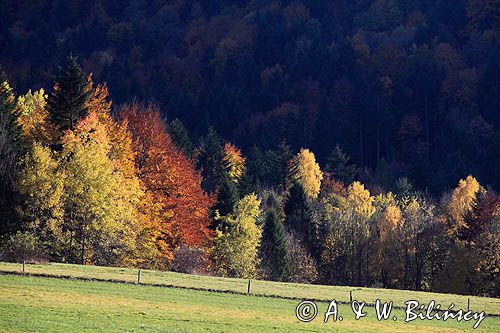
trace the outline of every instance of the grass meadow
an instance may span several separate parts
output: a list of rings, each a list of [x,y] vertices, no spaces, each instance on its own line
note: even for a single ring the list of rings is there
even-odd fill
[[[339,313],[345,320],[324,324],[322,318],[327,308],[327,300],[349,301],[349,290],[353,290],[354,299],[369,303],[378,298],[384,301],[392,301],[397,305],[402,305],[405,300],[414,299],[425,303],[432,299],[444,305],[454,302],[457,308],[467,308],[467,297],[462,296],[391,290],[291,284],[259,281],[252,281],[252,295],[247,295],[190,289],[159,287],[150,284],[246,293],[248,280],[196,276],[167,272],[141,271],[141,285],[131,284],[137,280],[137,270],[73,265],[50,264],[46,265],[26,265],[26,272],[64,277],[122,281],[130,284],[100,281],[87,281],[74,279],[0,274],[0,332],[333,332],[415,332],[451,332],[472,331],[473,321],[466,322],[448,321],[415,321],[404,324],[404,311],[397,309],[392,312],[399,320],[376,321],[374,308],[366,308],[367,316],[356,321],[349,305],[340,303]],[[299,322],[295,316],[295,309],[300,300],[266,297],[262,295],[274,295],[307,299],[325,299],[319,304],[318,316],[309,323]],[[471,310],[494,314],[500,314],[500,299],[470,297]],[[487,316],[476,331],[487,332],[500,332],[500,317]],[[0,263],[0,272],[20,272],[23,265]]]

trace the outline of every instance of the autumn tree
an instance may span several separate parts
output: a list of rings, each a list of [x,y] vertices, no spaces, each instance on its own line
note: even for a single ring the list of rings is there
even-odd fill
[[[86,105],[87,100],[91,92],[88,80],[85,74],[79,65],[76,57],[69,56],[65,67],[60,72],[56,80],[53,91],[48,100],[48,107],[51,118],[54,124],[62,131],[69,129],[74,129],[78,121],[88,114],[88,109]]]
[[[311,256],[310,252],[304,244],[300,237],[297,237],[295,232],[289,232],[286,236],[288,250],[290,258],[290,282],[299,283],[313,283],[317,281],[319,276],[316,260]]]
[[[63,149],[61,153],[62,171],[65,175],[63,198],[64,204],[63,246],[66,250],[66,259],[71,262],[103,264],[111,265],[119,263],[126,264],[130,253],[135,245],[136,233],[138,229],[133,202],[124,199],[120,194],[120,174],[115,171],[113,164],[109,157],[110,144],[105,128],[94,112],[80,121],[73,131],[68,131],[62,139]]]
[[[17,100],[18,114],[18,122],[22,130],[25,140],[29,143],[36,142],[47,145],[52,143],[55,130],[50,120],[49,114],[46,107],[48,94],[47,96],[43,88],[33,93],[30,89],[27,94],[19,96]]]
[[[371,220],[376,210],[373,204],[374,198],[366,188],[359,182],[354,182],[348,187],[346,197],[335,195],[329,201],[326,207],[327,208],[322,218],[327,224],[327,234],[323,246],[321,257],[322,269],[327,272],[327,276],[330,282],[341,281],[351,284],[361,285],[366,282],[369,256],[369,241]]]
[[[446,224],[450,235],[455,235],[460,229],[464,227],[465,222],[464,219],[465,215],[472,210],[479,192],[483,190],[478,181],[473,176],[468,176],[468,177],[459,181],[458,186],[454,189],[449,198],[444,197],[443,203],[446,208]]]
[[[53,259],[62,260],[59,244],[64,221],[64,209],[63,194],[65,178],[53,153],[50,149],[36,142],[31,147],[30,151],[25,155],[20,166],[20,171],[17,177],[16,183],[16,187],[21,196],[20,204],[17,208],[24,228],[36,236],[47,247],[49,254]]]
[[[139,178],[154,200],[161,205],[161,236],[159,241],[168,245],[170,251],[183,243],[189,246],[206,245],[211,236],[208,228],[210,221],[209,210],[214,201],[200,188],[202,179],[190,162],[175,146],[166,131],[165,125],[157,109],[151,105],[141,105],[135,103],[121,108],[120,115],[122,122],[126,123],[132,135],[133,145],[135,152],[135,162]],[[164,253],[162,255],[168,257],[171,253]]]
[[[106,83],[95,85],[90,79],[89,84],[92,89],[85,106],[90,114],[95,114],[106,131],[109,142],[109,149],[108,156],[112,163],[114,172],[118,175],[119,186],[120,190],[117,194],[122,201],[132,203],[135,207],[133,214],[138,223],[136,245],[133,253],[128,254],[130,259],[134,259],[136,264],[145,267],[166,268],[171,257],[160,256],[159,253],[170,253],[169,246],[164,242],[160,240],[161,211],[160,204],[156,203],[151,193],[146,190],[144,185],[139,178],[138,171],[135,163],[136,153],[133,144],[132,135],[129,130],[127,121],[118,122],[112,114],[112,105]]]
[[[221,224],[227,227],[217,229],[214,241],[214,260],[218,273],[227,276],[243,278],[250,278],[255,277],[257,265],[259,261],[258,254],[258,248],[260,244],[262,235],[262,229],[256,224],[256,220],[260,213],[260,201],[255,194],[250,194],[241,199],[235,209],[234,213],[224,216],[218,217],[225,222]]]
[[[230,180],[235,183],[238,183],[241,179],[245,172],[245,163],[246,159],[242,154],[240,149],[230,143],[226,143],[224,146],[223,160],[224,168]]]
[[[375,197],[374,204],[376,210],[373,216],[373,222],[371,225],[370,235],[371,241],[368,245],[371,253],[371,260],[372,266],[367,274],[370,280],[380,282],[385,287],[396,287],[401,274],[400,264],[402,260],[399,257],[398,246],[394,245],[400,242],[400,231],[404,223],[401,212],[395,197],[391,192],[385,194],[381,194]]]
[[[304,190],[308,197],[313,198],[317,198],[321,185],[321,180],[323,179],[323,175],[313,153],[307,149],[301,149],[299,153],[294,158],[291,163],[290,170],[290,179],[299,183],[303,186]]]
[[[484,230],[489,228],[490,224],[494,223],[494,221],[500,219],[500,197],[491,190],[489,190],[482,193],[480,193],[473,204],[472,209],[464,215],[464,224],[458,231],[458,235],[460,239],[470,242],[475,242]]]

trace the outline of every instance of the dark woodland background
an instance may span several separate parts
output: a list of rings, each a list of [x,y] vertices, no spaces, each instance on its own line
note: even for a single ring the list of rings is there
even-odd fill
[[[338,143],[362,171],[359,176],[365,182],[375,182],[389,189],[400,176],[408,177],[417,188],[434,193],[454,187],[457,180],[473,173],[482,184],[499,189],[500,115],[500,2],[495,0],[418,1],[408,0],[380,0],[226,1],[222,0],[196,1],[185,0],[171,1],[92,1],[82,0],[4,1],[0,2],[0,62],[18,92],[43,87],[50,90],[58,69],[70,53],[78,57],[87,73],[92,72],[95,82],[107,82],[115,105],[130,101],[133,97],[157,103],[169,121],[179,117],[195,141],[206,133],[209,124],[226,139],[249,151],[255,144],[262,149],[276,147],[284,138],[294,151],[301,147],[312,148],[320,164],[325,164],[329,153]]]

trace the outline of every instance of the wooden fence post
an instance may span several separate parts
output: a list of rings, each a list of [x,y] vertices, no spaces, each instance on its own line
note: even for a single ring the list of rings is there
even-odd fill
[[[247,294],[250,294],[251,285],[251,281],[249,278],[248,283]]]
[[[138,274],[137,283],[140,284],[141,282],[141,270],[138,270]]]
[[[350,297],[350,304],[352,304],[353,300],[352,294],[352,290],[349,291]]]
[[[22,272],[25,273],[25,260],[23,260],[22,268]]]

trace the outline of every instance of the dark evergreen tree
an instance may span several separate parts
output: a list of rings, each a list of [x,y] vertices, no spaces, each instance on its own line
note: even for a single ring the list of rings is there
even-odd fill
[[[210,126],[207,136],[202,139],[200,145],[197,163],[197,166],[200,171],[203,178],[202,186],[205,191],[210,194],[214,192],[219,186],[224,177],[224,164],[223,157],[224,155],[222,143],[220,138],[216,131]]]
[[[262,240],[265,265],[266,265],[269,273],[269,279],[277,281],[290,281],[290,276],[291,264],[286,241],[285,234],[285,230],[283,224],[275,210],[271,209],[266,214]]]
[[[4,70],[3,69],[3,68],[0,64],[0,83],[2,83],[9,80],[8,79],[8,78]]]
[[[244,177],[246,182],[253,184],[254,185],[250,187],[255,187],[257,190],[265,181],[265,174],[266,176],[265,167],[265,162],[264,155],[259,147],[253,146],[250,150],[246,162],[246,173]]]
[[[228,176],[224,176],[218,189],[217,196],[217,203],[213,208],[218,210],[220,215],[224,216],[227,215],[233,211],[235,207],[239,200],[239,194],[238,189],[235,183],[230,180]]]
[[[293,157],[290,146],[286,144],[283,140],[276,150],[271,150],[267,151],[265,155],[266,177],[267,181],[273,186],[283,189],[286,187],[288,172],[289,162]]]
[[[178,149],[189,159],[191,159],[193,151],[193,145],[189,137],[188,131],[183,124],[178,118],[168,124],[167,129],[170,136],[173,142]]]
[[[257,178],[252,177],[252,176],[248,171],[248,169],[245,169],[245,171],[238,183],[238,188],[241,196],[243,197],[243,196],[251,193],[255,193],[259,192],[260,188],[261,188],[259,179]]]
[[[91,88],[85,74],[78,63],[77,58],[70,56],[65,67],[61,71],[56,80],[53,93],[50,96],[47,103],[51,118],[54,124],[61,130],[73,129],[79,120],[87,115],[88,111],[86,104],[91,92]]]
[[[355,165],[350,163],[350,157],[345,154],[338,144],[330,154],[327,161],[326,171],[333,173],[333,177],[340,180],[346,184],[349,184],[353,182],[356,176],[357,172],[357,168]]]
[[[14,231],[20,227],[16,225],[15,205],[17,196],[13,185],[16,175],[16,169],[20,158],[24,152],[21,130],[17,122],[15,97],[12,90],[7,80],[0,82],[0,235]]]
[[[318,227],[314,219],[312,212],[312,208],[302,185],[298,182],[294,182],[291,187],[287,198],[285,202],[284,208],[286,219],[286,226],[295,232],[306,244],[313,255],[314,256],[320,255],[318,249],[315,244],[318,237]]]

